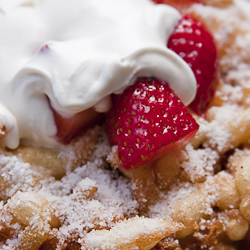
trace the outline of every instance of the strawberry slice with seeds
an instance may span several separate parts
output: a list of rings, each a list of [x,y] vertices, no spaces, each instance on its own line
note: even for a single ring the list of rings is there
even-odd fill
[[[146,164],[155,160],[164,154],[182,147],[194,136],[198,129],[197,123],[185,106],[169,87],[167,83],[153,78],[139,78],[134,85],[128,88],[120,95],[115,95],[113,106],[116,109],[111,111],[108,115],[115,116],[116,124],[111,120],[107,120],[106,124],[108,131],[113,131],[114,135],[111,136],[111,145],[117,141],[118,145],[118,156],[122,167],[126,169],[136,168]]]
[[[200,21],[196,20],[192,17],[186,15],[182,17],[168,41],[167,46],[169,48],[178,54],[182,59],[186,61],[192,69],[197,81],[197,92],[196,97],[193,101],[189,106],[196,114],[201,115],[205,113],[209,106],[213,98],[216,88],[218,81],[218,65],[217,52],[213,37],[207,30],[206,28]]]

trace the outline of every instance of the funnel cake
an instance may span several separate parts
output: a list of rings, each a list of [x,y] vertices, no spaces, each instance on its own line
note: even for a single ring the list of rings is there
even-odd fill
[[[249,224],[250,220],[250,111],[250,27],[249,22],[250,4],[248,0],[178,1],[167,0],[150,2],[146,0],[141,0],[136,3],[138,7],[145,2],[142,9],[153,8],[165,20],[162,14],[166,11],[173,14],[175,19],[167,30],[171,33],[183,16],[188,16],[200,21],[208,28],[214,39],[218,55],[218,80],[215,93],[204,113],[198,115],[188,107],[188,111],[199,126],[197,133],[182,145],[163,152],[152,160],[131,168],[123,168],[116,136],[110,141],[110,133],[117,130],[116,121],[109,120],[107,129],[101,118],[98,124],[79,132],[68,144],[57,138],[58,130],[68,140],[70,134],[64,135],[58,124],[69,124],[74,127],[81,123],[74,113],[83,112],[95,106],[95,114],[108,111],[112,103],[109,94],[123,94],[125,86],[119,86],[119,91],[113,89],[97,100],[75,105],[61,103],[55,92],[48,90],[39,101],[48,109],[45,115],[52,127],[41,141],[42,131],[37,137],[29,131],[30,125],[21,120],[21,114],[17,115],[16,123],[12,123],[14,115],[8,110],[13,110],[13,106],[5,98],[3,102],[8,108],[0,107],[1,114],[0,135],[1,147],[0,158],[0,249],[67,250],[132,249],[149,250],[222,249],[229,250],[245,249],[250,246]],[[148,63],[141,72],[140,66],[125,82],[129,85],[134,84],[137,77],[148,77],[156,73],[158,78],[171,82],[170,87],[174,86],[171,78],[165,79],[163,70],[154,68],[148,75],[145,69],[151,67]],[[197,88],[193,85],[194,76],[184,61],[177,59],[189,84],[194,89],[184,98],[177,96],[187,107],[194,98],[192,92]],[[20,3],[13,1],[13,6],[0,2],[2,16]],[[157,56],[151,55],[157,60],[161,57],[158,51],[162,50],[172,58],[176,56],[165,50],[155,41],[151,41],[147,46],[157,43]],[[38,1],[20,1],[24,8],[32,8],[42,3]],[[36,54],[32,61],[37,60],[34,67],[38,68],[41,58]],[[23,78],[28,71],[21,71],[16,76]],[[128,56],[133,67],[135,53]],[[173,5],[174,9],[164,9],[165,4]],[[65,74],[72,73],[73,66]],[[58,57],[52,57],[55,64]],[[113,9],[107,7],[107,13]],[[114,118],[108,113],[107,118]],[[56,126],[53,119],[58,119]],[[159,20],[146,16],[151,20]],[[41,48],[47,52],[46,46]],[[17,128],[21,130],[18,136]],[[181,86],[178,91],[183,91]]]

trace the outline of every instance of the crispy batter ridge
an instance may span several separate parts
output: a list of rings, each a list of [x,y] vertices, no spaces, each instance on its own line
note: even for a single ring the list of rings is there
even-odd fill
[[[86,235],[83,239],[82,243],[83,249],[96,250],[102,249],[109,250],[115,249],[120,250],[138,249],[139,250],[148,250],[155,246],[160,240],[167,236],[174,233],[183,228],[183,225],[179,223],[176,223],[167,218],[161,219],[152,219],[140,217],[135,217],[126,221],[125,221],[118,224],[110,230],[101,230],[93,231]]]

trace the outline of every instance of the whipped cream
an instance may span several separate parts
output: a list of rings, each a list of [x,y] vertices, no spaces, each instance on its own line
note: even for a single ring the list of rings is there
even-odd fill
[[[167,40],[181,16],[178,11],[168,5],[156,5],[149,0],[56,0],[0,0],[0,30],[2,39],[0,41],[0,103],[0,119],[7,129],[8,136],[1,141],[1,145],[11,148],[17,147],[20,140],[24,142],[46,146],[55,146],[59,144],[54,138],[57,132],[52,113],[47,100],[48,96],[54,109],[62,115],[68,117],[94,106],[98,112],[106,112],[110,106],[110,93],[121,93],[128,86],[132,84],[138,76],[154,76],[167,82],[186,106],[194,99],[196,91],[196,80],[190,67],[178,56],[166,47]]]

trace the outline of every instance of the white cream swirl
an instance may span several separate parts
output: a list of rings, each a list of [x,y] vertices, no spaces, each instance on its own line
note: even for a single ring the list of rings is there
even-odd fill
[[[58,144],[53,137],[57,130],[53,119],[53,115],[48,105],[46,94],[49,98],[55,110],[65,116],[69,116],[94,106],[97,111],[104,112],[108,109],[109,97],[111,93],[121,93],[127,86],[132,84],[138,76],[154,76],[168,82],[182,101],[187,105],[193,100],[196,92],[196,83],[194,75],[188,65],[178,56],[166,47],[167,40],[181,16],[178,11],[166,5],[156,5],[149,0],[39,0],[8,0],[0,0],[0,30],[2,39],[0,41],[0,60],[1,64],[0,73],[0,120],[4,123],[8,123],[7,129],[10,136],[0,142],[4,146],[14,148],[18,146],[20,139],[25,142],[47,146],[54,146]]]

